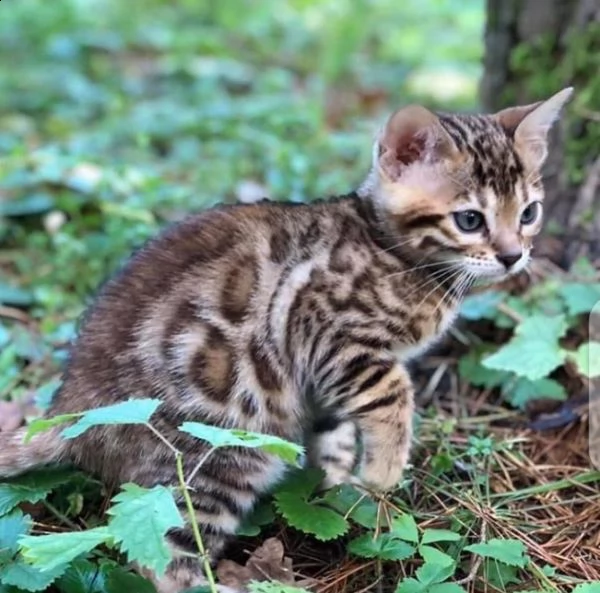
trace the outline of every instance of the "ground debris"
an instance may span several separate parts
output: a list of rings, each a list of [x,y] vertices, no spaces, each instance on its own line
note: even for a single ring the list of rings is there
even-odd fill
[[[287,585],[292,585],[307,588],[312,581],[305,579],[301,581],[296,580],[292,565],[292,559],[284,555],[284,546],[279,539],[273,537],[268,539],[252,553],[244,566],[231,560],[224,559],[219,562],[216,572],[220,583],[240,591],[248,591],[247,585],[252,581],[277,581]]]

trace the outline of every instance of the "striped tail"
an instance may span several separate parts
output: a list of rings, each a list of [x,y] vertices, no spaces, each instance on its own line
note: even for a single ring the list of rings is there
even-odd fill
[[[0,433],[0,477],[11,477],[35,468],[60,461],[66,449],[66,442],[60,437],[59,430],[55,428],[35,436],[27,443],[23,442],[28,429],[23,428],[12,432]]]

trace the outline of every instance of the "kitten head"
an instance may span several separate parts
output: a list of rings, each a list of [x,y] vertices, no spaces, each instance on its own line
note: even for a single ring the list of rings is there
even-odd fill
[[[372,197],[384,230],[389,241],[418,261],[446,261],[455,273],[468,272],[470,278],[500,278],[523,269],[529,261],[533,238],[541,229],[543,193],[541,167],[547,155],[547,133],[573,91],[568,87],[546,101],[526,106],[509,108],[492,115],[458,115],[436,114],[420,106],[409,106],[396,112],[388,121],[375,145],[373,170],[362,191]]]

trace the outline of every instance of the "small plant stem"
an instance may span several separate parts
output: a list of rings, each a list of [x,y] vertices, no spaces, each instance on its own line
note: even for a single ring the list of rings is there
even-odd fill
[[[181,452],[151,424],[149,423],[145,423],[145,426],[148,428],[173,452],[176,457],[181,455]]]
[[[205,549],[193,505],[186,483],[183,465],[183,457],[182,453],[178,451],[176,455],[176,463],[178,479],[186,505],[193,534],[199,551],[202,558],[202,562],[207,579],[209,583],[209,587],[212,593],[218,593],[216,584],[206,549]]]
[[[186,488],[190,489],[190,485],[192,480],[195,476],[201,467],[207,460],[211,454],[215,451],[215,447],[211,447],[208,452],[203,455],[200,459],[187,478],[186,483]]]
[[[80,530],[80,528],[77,524],[72,521],[65,515],[59,511],[56,507],[46,500],[42,500],[43,505],[53,514],[65,524],[71,528],[75,530]]]

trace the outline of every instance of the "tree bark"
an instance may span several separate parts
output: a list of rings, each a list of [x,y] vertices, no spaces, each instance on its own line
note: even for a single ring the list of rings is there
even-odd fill
[[[544,171],[546,195],[544,208],[547,222],[545,236],[555,238],[555,260],[566,267],[580,254],[600,259],[600,144],[595,139],[600,138],[600,30],[600,0],[487,0],[487,20],[485,36],[484,75],[481,84],[481,99],[485,109],[495,111],[511,104],[525,104],[546,98],[568,85],[575,85],[575,100],[566,108],[567,116],[551,131],[550,152]],[[569,155],[571,141],[582,142],[590,141],[590,146],[582,155],[576,154],[576,162],[573,166],[573,154]],[[527,48],[533,48],[526,68],[517,62]],[[552,89],[542,89],[544,76]],[[574,176],[568,167],[575,167],[580,171]],[[580,39],[586,44],[583,49],[576,47]],[[581,67],[582,60],[589,60],[589,66]]]

